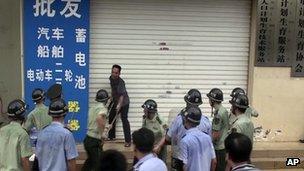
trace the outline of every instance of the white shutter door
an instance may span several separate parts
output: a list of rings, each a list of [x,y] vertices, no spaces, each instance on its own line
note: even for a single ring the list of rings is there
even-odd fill
[[[159,114],[166,119],[170,110],[174,108],[181,108],[185,106],[183,98],[187,91],[192,88],[198,88],[202,93],[204,100],[202,107],[203,113],[210,116],[210,109],[206,94],[212,88],[217,87],[223,90],[225,99],[224,106],[229,107],[228,101],[231,90],[237,86],[247,89],[249,37],[251,2],[250,0],[171,0],[123,0],[119,1],[113,0],[91,0],[90,59],[90,104],[94,103],[95,94],[99,88],[105,88],[110,92],[109,79],[112,64],[118,64],[122,66],[121,77],[125,80],[130,99],[129,119],[132,131],[140,127],[143,113],[141,107],[142,103],[149,98],[156,100],[158,104]],[[122,139],[123,135],[121,121],[118,122],[117,137]]]

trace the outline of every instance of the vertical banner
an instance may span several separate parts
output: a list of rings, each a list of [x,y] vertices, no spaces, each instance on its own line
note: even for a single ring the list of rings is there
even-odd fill
[[[276,3],[275,0],[260,0],[258,1],[257,12],[257,23],[256,52],[255,65],[258,66],[270,66],[272,65],[274,50],[274,41],[273,43],[275,28],[275,20],[274,16],[275,16],[273,12],[276,7]]]
[[[297,0],[297,7],[295,13],[296,11],[296,26],[295,30],[296,38],[295,37],[296,43],[296,54],[293,59],[292,63],[291,74],[292,77],[304,77],[304,34],[304,0]]]
[[[53,83],[61,84],[63,88],[63,98],[69,106],[69,112],[64,121],[69,125],[77,142],[82,141],[86,133],[88,104],[89,72],[89,0],[26,0],[24,3],[23,21],[24,55],[24,86],[26,103],[30,105],[30,109],[34,109],[34,104],[31,99],[31,93],[36,88],[41,88],[46,91]]]

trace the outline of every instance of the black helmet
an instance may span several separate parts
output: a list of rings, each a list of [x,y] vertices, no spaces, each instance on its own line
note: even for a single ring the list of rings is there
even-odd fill
[[[237,95],[233,97],[229,102],[230,102],[232,106],[235,106],[239,108],[244,108],[244,109],[248,108],[249,102],[248,97],[244,94],[235,94]]]
[[[68,107],[63,99],[59,99],[52,101],[50,104],[48,113],[50,113],[48,114],[54,117],[60,117],[66,115],[66,114],[68,111]]]
[[[54,84],[48,89],[47,93],[47,97],[52,101],[56,99],[61,97],[62,93],[62,85],[58,84]]]
[[[106,102],[109,98],[107,91],[103,89],[100,89],[96,94],[96,98],[94,99],[98,102]]]
[[[216,88],[212,88],[214,89],[211,89],[209,93],[207,95],[208,98],[214,101],[218,102],[222,102],[223,100],[223,93],[220,89]]]
[[[200,123],[201,118],[202,114],[200,108],[196,106],[192,106],[188,108],[184,114],[185,118],[185,119],[193,123],[198,124]]]
[[[150,99],[146,100],[142,106],[142,108],[144,108],[148,110],[148,111],[155,112],[157,111],[157,104],[154,100]]]
[[[199,90],[195,89],[190,89],[186,95],[184,96],[184,100],[188,103],[194,105],[198,105],[202,104],[202,100],[201,93],[200,94]]]
[[[37,88],[33,90],[32,95],[32,99],[34,102],[38,102],[44,99],[45,98],[45,94],[43,90],[39,88]]]
[[[16,99],[16,100],[11,101],[8,106],[7,113],[8,111],[8,116],[11,117],[20,118],[25,117],[23,116],[27,113],[25,112],[27,107],[24,101],[20,99]]]
[[[245,92],[242,88],[238,87],[237,87],[233,89],[230,95],[232,97],[233,97],[237,94],[247,94]]]

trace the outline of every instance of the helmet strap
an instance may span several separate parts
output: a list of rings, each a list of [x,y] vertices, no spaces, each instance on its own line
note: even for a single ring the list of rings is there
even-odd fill
[[[214,115],[213,111],[214,111],[213,103],[212,101],[211,110],[211,117],[215,116]]]

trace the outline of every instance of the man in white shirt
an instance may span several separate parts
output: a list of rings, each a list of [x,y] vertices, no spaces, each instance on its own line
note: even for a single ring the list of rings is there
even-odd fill
[[[158,158],[152,152],[154,144],[154,133],[150,130],[146,128],[142,128],[138,130],[133,132],[132,136],[134,148],[134,157],[138,159],[138,162],[133,166],[134,170],[135,171],[167,171],[167,168],[164,162]]]

